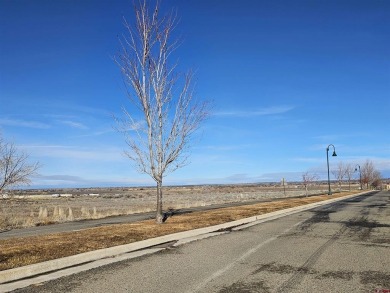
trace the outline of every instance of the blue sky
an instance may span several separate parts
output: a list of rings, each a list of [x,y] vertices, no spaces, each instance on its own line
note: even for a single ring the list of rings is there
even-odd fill
[[[322,180],[326,178],[326,146],[334,144],[339,157],[330,157],[331,169],[341,162],[361,165],[369,158],[386,178],[390,175],[390,1],[343,1],[282,1],[162,0],[162,9],[166,11],[176,7],[180,20],[175,33],[184,40],[173,56],[180,64],[178,69],[183,72],[192,68],[196,73],[196,97],[214,101],[213,114],[203,126],[193,145],[189,165],[166,177],[165,184],[242,183],[301,179],[302,172],[316,172]],[[43,165],[31,187],[53,187],[151,185],[153,181],[146,175],[137,173],[123,153],[126,147],[122,136],[115,131],[112,115],[118,115],[122,106],[129,106],[118,67],[111,58],[119,51],[118,35],[123,34],[122,15],[132,22],[132,1],[86,0],[0,0],[0,130],[5,138],[30,154],[33,161],[38,160]]]

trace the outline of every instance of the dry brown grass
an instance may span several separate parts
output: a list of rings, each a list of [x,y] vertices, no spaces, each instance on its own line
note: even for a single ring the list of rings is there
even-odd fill
[[[152,220],[128,224],[120,224],[101,227],[72,232],[12,239],[0,240],[0,270],[4,270],[81,253],[94,250],[130,243],[173,233],[204,227],[215,225],[248,217],[268,213],[274,211],[329,199],[328,195],[322,195],[305,198],[293,199],[284,199],[280,201],[226,208],[202,212],[197,212],[181,215],[175,215],[169,219],[166,223],[159,225]],[[332,198],[345,196],[355,192],[345,192],[332,195]]]
[[[23,190],[15,191],[7,198],[0,198],[0,231],[69,221],[102,218],[112,216],[146,212],[155,210],[155,195],[156,189],[151,187],[143,188],[128,188],[66,189],[50,190]],[[269,186],[262,184],[241,184],[236,185],[212,185],[190,186],[164,186],[164,203],[167,208],[179,209],[225,203],[254,201],[284,197],[295,197],[305,195],[305,190],[302,185],[294,184],[287,186],[286,191],[278,185]],[[310,188],[310,195],[325,193],[328,188],[326,184],[318,184]],[[53,197],[52,194],[61,194],[65,196]],[[344,190],[348,190],[348,186],[343,186]],[[338,189],[334,185],[333,190]]]

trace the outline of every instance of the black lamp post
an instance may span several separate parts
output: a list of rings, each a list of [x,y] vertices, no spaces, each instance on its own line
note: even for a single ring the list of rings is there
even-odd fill
[[[361,172],[360,165],[357,164],[355,167],[355,172],[359,169],[359,178],[360,186],[360,190],[362,190],[362,185],[361,176]],[[356,168],[357,166],[358,168],[358,169]]]
[[[331,192],[330,182],[329,169],[329,159],[328,157],[329,147],[332,146],[334,151],[333,152],[332,156],[337,156],[336,151],[335,153],[335,148],[333,144],[331,144],[326,148],[327,156],[327,164],[328,180],[328,195],[329,195],[333,194]]]

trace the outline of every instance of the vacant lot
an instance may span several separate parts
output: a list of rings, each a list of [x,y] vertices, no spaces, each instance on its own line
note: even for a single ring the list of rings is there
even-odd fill
[[[154,220],[151,220],[128,224],[120,224],[82,230],[80,231],[22,238],[13,238],[4,240],[0,240],[0,270],[4,270],[16,267],[40,262],[90,251],[138,241],[169,234],[223,223],[291,207],[297,206],[329,199],[329,195],[320,195],[316,196],[299,198],[288,198],[274,202],[267,202],[250,205],[218,209],[204,212],[197,212],[181,215],[174,215],[164,224],[157,225]],[[344,192],[332,195],[333,198],[347,195],[351,193]]]
[[[31,190],[18,192],[8,198],[0,198],[0,231],[10,229],[49,224],[60,222],[87,219],[93,219],[111,216],[146,212],[155,210],[155,188],[103,188],[48,190]],[[279,186],[270,186],[250,184],[246,185],[218,185],[196,186],[166,187],[164,191],[164,209],[176,209],[232,202],[244,202],[270,198],[293,197],[306,194],[303,186],[295,185],[288,186],[285,190]],[[327,184],[312,186],[308,189],[310,194],[319,194],[327,191]]]

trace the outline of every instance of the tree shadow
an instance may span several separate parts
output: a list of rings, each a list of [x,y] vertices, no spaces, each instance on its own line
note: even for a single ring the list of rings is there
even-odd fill
[[[168,211],[164,212],[163,215],[163,223],[169,219],[167,218],[173,217],[175,215],[179,215],[186,214],[194,212],[190,210],[178,209],[169,208]]]

